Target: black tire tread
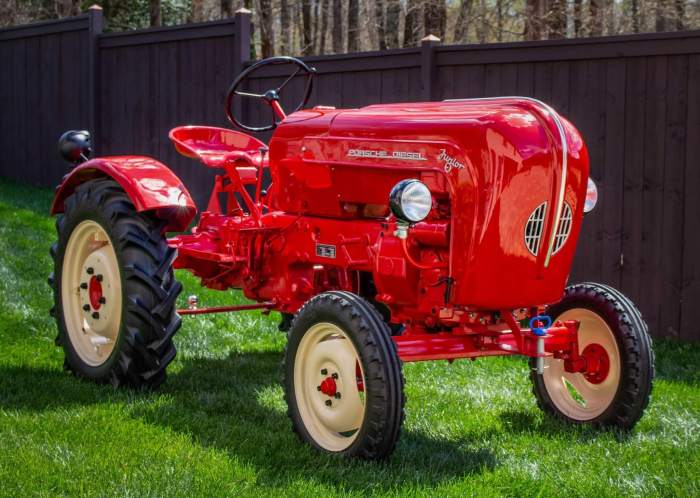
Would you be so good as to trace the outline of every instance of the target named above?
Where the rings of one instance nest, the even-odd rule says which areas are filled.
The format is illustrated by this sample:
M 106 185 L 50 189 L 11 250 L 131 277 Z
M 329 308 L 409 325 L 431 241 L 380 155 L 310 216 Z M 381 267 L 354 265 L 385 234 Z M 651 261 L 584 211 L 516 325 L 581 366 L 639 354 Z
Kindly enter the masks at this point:
M 372 384 L 373 396 L 367 394 L 365 421 L 361 433 L 352 445 L 340 453 L 346 456 L 351 456 L 371 460 L 386 459 L 394 450 L 399 438 L 404 417 L 405 396 L 401 361 L 398 356 L 389 328 L 373 306 L 357 295 L 342 291 L 331 291 L 316 296 L 305 303 L 293 319 L 285 351 L 283 370 L 285 374 L 285 398 L 294 431 L 301 439 L 320 449 L 309 436 L 300 417 L 296 411 L 293 387 L 293 355 L 299 340 L 308 327 L 299 328 L 306 319 L 306 315 L 320 308 L 332 310 L 351 322 L 353 330 L 347 332 L 354 337 L 365 371 L 365 378 L 367 385 Z M 292 343 L 294 351 L 289 348 Z
M 610 407 L 599 416 L 587 423 L 602 427 L 614 427 L 624 430 L 631 430 L 642 416 L 649 403 L 653 385 L 655 359 L 648 327 L 641 314 L 632 301 L 617 290 L 605 284 L 586 282 L 568 286 L 563 299 L 549 308 L 547 312 L 554 319 L 566 310 L 575 307 L 577 302 L 586 304 L 588 308 L 597 307 L 593 311 L 609 315 L 604 317 L 615 333 L 621 356 L 621 381 L 616 395 Z M 568 417 L 557 409 L 548 394 L 542 378 L 535 370 L 536 360 L 532 357 L 530 361 L 532 387 L 538 406 L 546 413 L 566 422 L 581 423 Z
M 172 339 L 182 322 L 175 308 L 175 302 L 183 287 L 174 277 L 172 267 L 177 252 L 168 245 L 163 233 L 164 221 L 147 214 L 137 212 L 128 196 L 116 182 L 107 178 L 99 178 L 82 183 L 64 202 L 65 212 L 57 216 L 56 225 L 59 241 L 51 246 L 50 252 L 54 262 L 54 271 L 48 279 L 54 293 L 55 306 L 50 311 L 57 321 L 59 332 L 55 342 L 66 351 L 65 368 L 78 376 L 90 378 L 96 382 L 110 383 L 116 387 L 124 385 L 135 388 L 156 388 L 165 380 L 167 367 L 177 354 Z M 59 308 L 60 304 L 59 281 L 53 275 L 59 275 L 64 251 L 70 234 L 64 232 L 68 221 L 87 210 L 97 213 L 111 238 L 120 263 L 124 295 L 121 335 L 107 369 L 98 374 L 86 368 L 68 354 L 68 337 Z

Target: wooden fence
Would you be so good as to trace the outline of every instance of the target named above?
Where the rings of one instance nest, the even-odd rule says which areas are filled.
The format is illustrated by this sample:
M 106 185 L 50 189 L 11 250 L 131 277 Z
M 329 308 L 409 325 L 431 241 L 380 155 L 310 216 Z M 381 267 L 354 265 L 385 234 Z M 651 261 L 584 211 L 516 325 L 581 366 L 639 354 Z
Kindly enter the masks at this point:
M 590 151 L 592 175 L 600 189 L 599 206 L 586 218 L 571 281 L 598 280 L 618 287 L 638 303 L 655 336 L 700 340 L 700 238 L 700 55 L 700 31 L 631 36 L 467 46 L 444 46 L 426 41 L 420 48 L 305 58 L 319 70 L 311 103 L 351 107 L 374 103 L 526 94 L 550 103 L 582 131 Z M 55 156 L 55 140 L 63 129 L 82 127 L 94 129 L 99 154 L 141 153 L 157 157 L 177 172 L 202 206 L 211 185 L 211 173 L 194 162 L 177 156 L 168 142 L 167 131 L 175 125 L 201 123 L 226 126 L 222 102 L 229 83 L 245 64 L 249 50 L 249 15 L 238 13 L 234 20 L 115 34 L 101 34 L 101 12 L 92 10 L 88 15 L 68 20 L 0 31 L 0 55 L 4 70 L 0 80 L 0 145 L 0 174 L 36 184 L 54 185 L 67 168 Z M 280 78 L 273 69 L 251 81 L 251 89 L 267 89 Z M 270 112 L 251 102 L 244 113 L 251 120 L 264 120 Z

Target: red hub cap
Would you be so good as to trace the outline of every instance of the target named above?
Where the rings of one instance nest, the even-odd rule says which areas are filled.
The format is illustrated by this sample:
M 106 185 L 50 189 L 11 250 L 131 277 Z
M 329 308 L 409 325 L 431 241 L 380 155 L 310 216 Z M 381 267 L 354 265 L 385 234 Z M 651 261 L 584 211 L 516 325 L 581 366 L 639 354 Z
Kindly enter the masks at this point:
M 335 395 L 337 388 L 335 380 L 329 376 L 324 379 L 321 383 L 320 388 L 321 386 L 321 392 L 326 395 L 331 397 Z
M 604 347 L 596 343 L 593 343 L 586 346 L 581 354 L 586 359 L 586 368 L 583 374 L 587 381 L 593 384 L 600 384 L 607 378 L 610 368 L 610 360 L 607 352 Z
M 102 303 L 103 294 L 101 282 L 96 276 L 92 276 L 89 282 L 88 290 L 89 294 L 89 298 L 91 306 L 94 310 L 98 310 Z

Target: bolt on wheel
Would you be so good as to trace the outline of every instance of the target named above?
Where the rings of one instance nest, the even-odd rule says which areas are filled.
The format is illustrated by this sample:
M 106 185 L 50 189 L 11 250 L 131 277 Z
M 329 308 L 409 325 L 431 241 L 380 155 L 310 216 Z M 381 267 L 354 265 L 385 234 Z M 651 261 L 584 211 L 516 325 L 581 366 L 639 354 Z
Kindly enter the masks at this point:
M 117 340 L 121 324 L 122 302 L 121 278 L 116 253 L 107 233 L 98 223 L 92 220 L 85 220 L 78 224 L 70 235 L 63 264 L 61 287 L 62 305 L 69 338 L 80 358 L 90 366 L 98 366 L 104 363 L 110 356 Z

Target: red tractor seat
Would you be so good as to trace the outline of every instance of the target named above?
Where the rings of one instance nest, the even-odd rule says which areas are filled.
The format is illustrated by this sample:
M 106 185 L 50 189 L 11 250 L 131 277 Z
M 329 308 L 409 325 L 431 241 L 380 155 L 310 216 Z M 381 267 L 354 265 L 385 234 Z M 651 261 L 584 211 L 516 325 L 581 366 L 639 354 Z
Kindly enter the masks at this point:
M 181 126 L 171 130 L 169 136 L 177 151 L 184 156 L 200 160 L 205 165 L 212 168 L 224 168 L 228 165 L 235 165 L 243 182 L 255 180 L 262 156 L 260 148 L 268 149 L 265 144 L 255 138 L 240 132 L 216 127 L 202 126 Z

